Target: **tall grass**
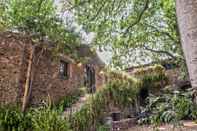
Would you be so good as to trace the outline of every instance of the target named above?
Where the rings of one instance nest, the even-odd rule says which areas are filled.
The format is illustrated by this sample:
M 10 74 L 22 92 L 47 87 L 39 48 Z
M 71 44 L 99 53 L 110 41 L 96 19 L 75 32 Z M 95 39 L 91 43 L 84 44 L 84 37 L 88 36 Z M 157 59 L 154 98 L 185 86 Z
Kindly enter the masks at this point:
M 68 124 L 67 120 L 62 117 L 61 114 L 58 110 L 52 109 L 49 107 L 44 107 L 35 109 L 31 109 L 27 112 L 26 113 L 22 113 L 18 108 L 2 108 L 1 106 L 0 111 L 0 131 L 25 131 L 29 130 L 36 131 L 71 131 Z
M 71 131 L 69 127 L 69 125 L 68 121 L 61 116 L 62 112 L 58 111 L 59 110 L 52 109 L 48 107 L 45 108 L 35 109 L 33 109 L 33 110 L 29 112 L 31 116 L 31 118 L 32 126 L 33 130 L 38 131 Z
M 22 113 L 20 109 L 21 108 L 9 106 L 0 107 L 0 131 L 49 131 L 71 131 L 69 122 L 63 116 L 63 111 L 77 101 L 84 93 L 83 89 L 78 89 L 74 91 L 70 94 L 71 95 L 66 96 L 56 105 L 43 105 L 42 107 L 36 108 L 31 108 L 26 112 Z
M 27 129 L 31 129 L 32 125 L 31 121 L 31 117 L 28 115 L 23 114 L 19 109 L 20 108 L 7 106 L 5 107 L 0 107 L 0 131 L 26 131 Z

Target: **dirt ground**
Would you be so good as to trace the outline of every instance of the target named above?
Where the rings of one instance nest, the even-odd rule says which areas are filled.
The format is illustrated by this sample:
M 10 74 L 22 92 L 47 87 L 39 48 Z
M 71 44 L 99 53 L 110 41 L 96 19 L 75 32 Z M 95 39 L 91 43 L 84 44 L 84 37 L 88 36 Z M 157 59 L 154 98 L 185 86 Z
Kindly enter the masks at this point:
M 183 123 L 182 125 L 178 127 L 175 127 L 172 125 L 167 124 L 169 125 L 162 125 L 157 127 L 149 126 L 138 126 L 131 128 L 128 130 L 126 131 L 197 131 L 197 123 L 190 121 L 185 121 L 181 122 Z

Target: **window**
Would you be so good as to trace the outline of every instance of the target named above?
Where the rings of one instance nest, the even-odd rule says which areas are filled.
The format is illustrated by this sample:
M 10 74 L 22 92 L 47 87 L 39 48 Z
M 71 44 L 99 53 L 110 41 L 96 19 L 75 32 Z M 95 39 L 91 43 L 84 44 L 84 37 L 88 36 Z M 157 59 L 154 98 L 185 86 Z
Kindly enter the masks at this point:
M 59 71 L 61 80 L 62 79 L 68 79 L 69 77 L 69 63 L 61 60 L 60 62 L 60 66 Z

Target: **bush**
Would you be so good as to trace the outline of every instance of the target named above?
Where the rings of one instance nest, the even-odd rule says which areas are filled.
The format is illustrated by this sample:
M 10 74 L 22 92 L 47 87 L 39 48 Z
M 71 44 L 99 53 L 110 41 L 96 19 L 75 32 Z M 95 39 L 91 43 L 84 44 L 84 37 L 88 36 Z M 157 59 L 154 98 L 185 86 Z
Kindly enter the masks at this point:
M 152 66 L 144 67 L 136 69 L 133 74 L 135 75 L 133 76 L 139 77 L 143 77 L 144 75 L 157 74 L 164 74 L 165 72 L 165 68 L 163 66 L 159 65 L 154 65 Z
M 0 130 L 7 131 L 26 131 L 27 129 L 31 129 L 32 125 L 31 124 L 31 117 L 22 113 L 19 109 L 20 108 L 7 106 L 5 107 L 0 107 Z
M 63 115 L 58 110 L 52 109 L 48 107 L 45 107 L 37 109 L 32 109 L 25 113 L 22 113 L 18 108 L 6 107 L 1 107 L 0 110 L 0 130 L 5 131 L 25 131 L 29 130 L 42 131 L 71 131 L 68 123 L 61 115 Z
M 144 68 L 137 69 L 134 73 L 134 76 L 140 79 L 141 81 L 142 79 L 143 87 L 144 88 L 151 89 L 156 88 L 160 88 L 165 86 L 168 82 L 167 76 L 165 74 L 165 68 L 163 66 L 159 65 L 153 65 L 155 66 L 151 66 Z
M 175 123 L 175 124 L 179 121 L 185 119 L 189 119 L 193 120 L 197 119 L 197 105 L 195 105 L 192 101 L 192 93 L 190 92 L 176 92 L 172 93 L 164 93 L 160 96 L 151 96 L 148 98 L 148 102 L 146 107 L 145 108 L 142 112 L 142 114 L 146 114 L 144 116 L 140 118 L 138 122 L 142 124 L 143 123 L 155 124 L 166 123 Z
M 58 110 L 50 109 L 49 107 L 45 107 L 47 108 L 34 109 L 30 112 L 29 112 L 32 117 L 31 118 L 33 130 L 40 131 L 71 131 L 69 127 L 69 123 L 61 116 L 62 114 Z

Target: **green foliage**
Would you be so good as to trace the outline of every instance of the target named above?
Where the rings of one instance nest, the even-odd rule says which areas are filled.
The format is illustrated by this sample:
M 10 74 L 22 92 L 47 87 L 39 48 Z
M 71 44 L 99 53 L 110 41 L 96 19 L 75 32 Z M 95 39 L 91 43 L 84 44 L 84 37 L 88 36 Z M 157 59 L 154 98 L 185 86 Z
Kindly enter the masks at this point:
M 71 131 L 69 127 L 69 125 L 67 121 L 61 116 L 62 114 L 58 110 L 50 109 L 48 106 L 47 108 L 35 109 L 34 109 L 30 112 L 32 117 L 31 119 L 32 123 L 32 126 L 34 130 L 39 131 Z
M 139 118 L 139 123 L 149 123 L 154 124 L 169 123 L 171 122 L 175 124 L 179 121 L 185 119 L 193 119 L 193 120 L 197 119 L 197 105 L 195 105 L 192 101 L 192 96 L 191 92 L 177 92 L 173 94 L 167 93 L 165 93 L 160 96 L 150 96 L 148 99 L 148 104 L 144 110 L 144 112 L 148 113 L 148 115 L 147 116 L 140 119 Z
M 110 127 L 106 125 L 99 125 L 98 124 L 97 129 L 96 131 L 110 131 Z
M 112 105 L 121 109 L 123 109 L 128 106 L 135 103 L 138 97 L 140 91 L 145 85 L 143 79 L 136 79 L 125 73 L 114 71 L 109 71 L 105 73 L 105 74 L 108 79 L 107 84 L 100 90 L 94 94 L 82 108 L 77 112 L 73 115 L 71 123 L 72 128 L 76 131 L 87 131 L 91 130 L 90 128 L 96 126 L 102 119 L 106 114 L 106 112 L 109 112 Z M 149 79 L 148 84 L 153 85 L 152 83 L 157 82 L 162 80 L 164 79 L 158 79 L 154 78 L 156 79 Z M 155 70 L 163 75 L 163 70 L 164 69 L 159 66 L 155 66 Z M 161 78 L 163 77 L 158 77 Z
M 51 0 L 46 1 L 40 0 L 34 0 L 30 1 L 24 0 L 17 1 L 19 0 L 10 0 L 8 3 L 8 8 L 7 12 L 10 20 L 10 25 L 22 31 L 24 31 L 34 33 L 38 33 L 43 34 L 47 27 L 45 26 L 51 26 L 51 24 L 56 24 L 54 23 L 50 23 L 52 22 L 51 20 L 55 18 L 55 8 L 53 5 L 53 1 Z M 41 26 L 45 24 L 47 25 L 43 26 Z
M 117 66 L 121 66 L 126 65 L 126 67 L 135 64 L 142 63 L 149 58 L 155 61 L 162 58 L 171 58 L 178 61 L 183 57 L 178 30 L 176 18 L 175 4 L 175 0 L 109 0 L 105 1 L 101 0 L 81 1 L 76 2 L 73 0 L 66 6 L 71 9 L 76 16 L 77 20 L 81 24 L 90 32 L 95 32 L 96 34 L 95 44 L 101 46 L 110 46 L 113 51 L 113 55 L 114 60 L 111 62 Z M 181 60 L 181 63 L 178 65 L 183 65 Z
M 53 0 L 8 0 L 10 1 L 5 1 L 3 6 L 4 8 L 0 8 L 0 13 L 2 9 L 3 14 L 0 15 L 0 23 L 6 23 L 7 30 L 16 31 L 24 33 L 26 35 L 30 35 L 35 43 L 37 43 L 45 41 L 45 40 L 52 41 L 55 47 L 56 47 L 54 51 L 55 52 L 60 52 L 73 53 L 75 48 L 79 45 L 80 41 L 79 37 L 78 35 L 73 33 L 71 30 L 67 30 L 67 28 L 61 19 L 57 14 L 55 5 Z
M 96 127 L 96 126 L 104 116 L 106 112 L 110 111 L 110 105 L 113 105 L 120 108 L 124 108 L 135 102 L 139 89 L 140 85 L 141 85 L 139 81 L 125 74 L 123 74 L 116 72 L 109 72 L 107 76 L 111 76 L 110 79 L 106 85 L 89 99 L 87 103 L 81 108 L 79 112 L 76 112 L 73 116 L 71 124 L 73 129 L 76 131 L 89 131 L 92 127 Z
M 154 66 L 143 67 L 139 68 L 134 71 L 134 76 L 138 77 L 142 76 L 142 77 L 146 75 L 150 75 L 148 74 L 152 75 L 159 74 L 157 75 L 164 74 L 165 74 L 165 68 L 163 66 L 159 65 L 152 65 Z
M 7 106 L 5 107 L 0 107 L 0 130 L 7 131 L 26 131 L 27 129 L 31 129 L 31 117 L 28 117 L 30 116 L 24 114 L 21 112 L 20 111 L 17 107 L 11 107 Z
M 18 108 L 8 107 L 1 107 L 0 110 L 0 130 L 7 131 L 25 131 L 29 130 L 42 131 L 71 131 L 68 123 L 61 115 L 62 115 L 60 111 L 46 107 L 39 108 L 35 109 L 31 109 L 27 112 L 26 113 L 22 113 Z
M 4 31 L 6 29 L 8 21 L 7 20 L 7 14 L 5 13 L 6 9 L 6 1 L 4 0 L 0 0 L 0 31 Z
M 143 88 L 148 89 L 159 89 L 163 87 L 168 83 L 168 79 L 165 73 L 165 68 L 163 66 L 159 65 L 155 65 L 153 66 L 143 67 L 135 70 L 133 73 L 133 75 L 141 80 L 143 85 Z
M 66 96 L 60 103 L 54 106 L 50 105 L 51 106 L 46 105 L 38 108 L 32 108 L 27 111 L 28 112 L 22 113 L 19 108 L 9 106 L 5 106 L 0 108 L 0 130 L 4 131 L 24 131 L 28 130 L 43 131 L 71 131 L 69 122 L 63 116 L 63 111 L 67 108 L 69 107 L 78 100 L 80 96 L 84 95 L 83 87 L 79 89 L 77 89 L 71 93 L 72 94 Z

